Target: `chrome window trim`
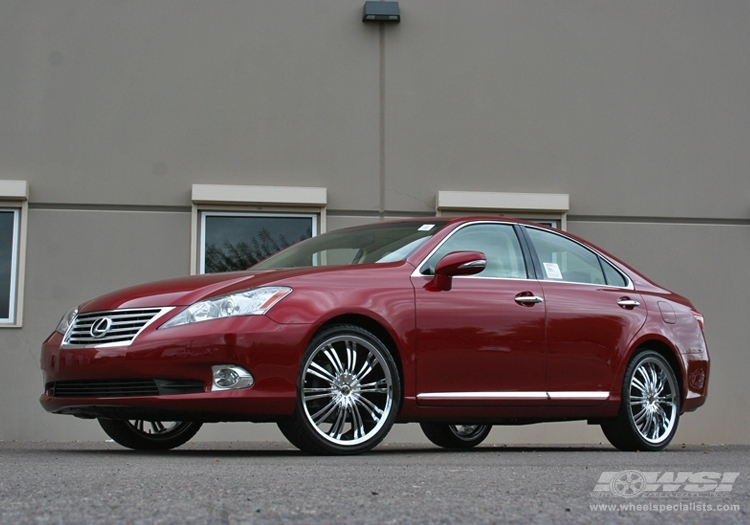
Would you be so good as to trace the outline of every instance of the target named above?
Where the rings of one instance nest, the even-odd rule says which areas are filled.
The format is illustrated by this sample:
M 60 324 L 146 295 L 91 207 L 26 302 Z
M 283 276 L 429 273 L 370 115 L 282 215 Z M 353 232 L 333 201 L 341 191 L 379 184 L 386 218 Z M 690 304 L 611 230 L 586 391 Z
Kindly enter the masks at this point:
M 511 281 L 535 281 L 535 279 L 523 278 L 501 277 L 490 276 L 472 275 L 467 276 L 455 276 L 451 279 L 457 279 L 488 280 Z M 433 275 L 423 274 L 417 270 L 411 274 L 412 277 L 421 277 L 427 279 L 431 279 L 435 277 Z
M 585 283 L 573 281 L 544 279 L 538 279 L 537 281 L 541 283 L 555 283 L 586 286 L 600 288 L 615 289 L 628 290 L 635 291 L 631 281 L 629 279 L 629 286 L 627 287 L 614 286 L 606 284 Z

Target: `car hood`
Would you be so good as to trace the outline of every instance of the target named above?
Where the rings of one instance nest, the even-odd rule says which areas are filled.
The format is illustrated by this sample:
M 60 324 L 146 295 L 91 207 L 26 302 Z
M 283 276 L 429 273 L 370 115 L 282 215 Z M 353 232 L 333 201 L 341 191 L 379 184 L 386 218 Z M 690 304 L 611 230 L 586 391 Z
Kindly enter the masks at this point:
M 128 308 L 139 308 L 181 306 L 187 306 L 201 300 L 233 292 L 267 285 L 286 278 L 315 271 L 310 268 L 261 271 L 257 272 L 249 271 L 197 275 L 143 284 L 115 291 L 84 303 L 79 308 L 79 312 L 87 312 Z

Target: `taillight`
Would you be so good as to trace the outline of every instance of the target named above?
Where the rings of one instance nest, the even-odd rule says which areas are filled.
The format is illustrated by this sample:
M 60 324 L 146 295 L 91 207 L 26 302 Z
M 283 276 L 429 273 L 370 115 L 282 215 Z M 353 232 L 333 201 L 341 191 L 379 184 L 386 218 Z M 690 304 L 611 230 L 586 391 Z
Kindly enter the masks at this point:
M 691 312 L 701 329 L 702 330 L 706 329 L 705 328 L 705 323 L 704 316 L 700 313 L 694 310 L 691 311 Z

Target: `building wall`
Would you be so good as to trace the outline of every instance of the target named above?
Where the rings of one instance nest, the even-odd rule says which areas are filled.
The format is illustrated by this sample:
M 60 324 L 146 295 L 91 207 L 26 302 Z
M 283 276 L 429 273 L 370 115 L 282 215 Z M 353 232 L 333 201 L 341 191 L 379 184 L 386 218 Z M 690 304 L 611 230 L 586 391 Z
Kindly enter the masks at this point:
M 683 418 L 675 440 L 690 443 L 749 443 L 750 400 L 744 375 L 750 368 L 750 325 L 743 302 L 750 294 L 750 105 L 749 4 L 744 1 L 497 1 L 400 0 L 402 23 L 382 26 L 361 23 L 362 0 L 184 1 L 0 0 L 0 180 L 26 180 L 30 185 L 23 328 L 0 328 L 0 439 L 105 439 L 97 424 L 45 413 L 37 402 L 43 384 L 38 364 L 40 345 L 66 310 L 89 298 L 120 287 L 190 272 L 191 184 L 231 184 L 327 187 L 328 229 L 390 217 L 434 214 L 438 190 L 562 193 L 571 195 L 568 228 L 632 264 L 656 281 L 691 298 L 706 317 L 712 370 L 707 406 Z M 495 430 L 490 438 L 498 442 L 600 442 L 604 435 L 582 422 Z M 201 431 L 200 439 L 282 439 L 272 425 L 223 424 Z M 422 440 L 416 426 L 396 428 L 389 440 Z

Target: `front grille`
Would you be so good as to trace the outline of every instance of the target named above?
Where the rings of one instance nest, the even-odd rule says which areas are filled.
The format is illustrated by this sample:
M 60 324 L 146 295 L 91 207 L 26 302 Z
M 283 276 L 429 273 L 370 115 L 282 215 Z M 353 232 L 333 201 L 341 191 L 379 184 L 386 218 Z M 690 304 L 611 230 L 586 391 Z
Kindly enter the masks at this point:
M 77 397 L 124 397 L 170 395 L 197 393 L 204 392 L 204 383 L 199 380 L 179 380 L 148 379 L 144 380 L 96 380 L 62 381 L 52 382 L 47 385 L 47 390 L 50 397 L 66 398 Z
M 158 317 L 170 310 L 166 308 L 149 308 L 145 309 L 128 309 L 103 311 L 79 314 L 66 335 L 63 346 L 129 345 L 144 328 Z

